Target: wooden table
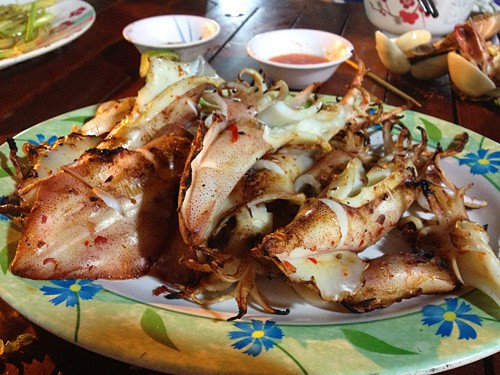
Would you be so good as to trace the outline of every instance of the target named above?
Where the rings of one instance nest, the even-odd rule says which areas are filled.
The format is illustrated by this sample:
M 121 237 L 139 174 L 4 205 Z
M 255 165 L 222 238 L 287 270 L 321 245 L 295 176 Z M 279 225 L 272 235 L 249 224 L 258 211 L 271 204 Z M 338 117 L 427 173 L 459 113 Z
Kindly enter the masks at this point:
M 87 0 L 96 10 L 97 18 L 90 30 L 73 42 L 44 55 L 0 71 L 0 141 L 48 118 L 82 107 L 111 99 L 135 95 L 144 82 L 138 77 L 139 55 L 134 46 L 126 42 L 121 35 L 122 28 L 134 20 L 154 15 L 177 13 L 205 15 L 219 21 L 222 31 L 205 57 L 224 79 L 234 80 L 242 67 L 259 67 L 245 54 L 245 43 L 255 34 L 269 30 L 285 28 L 313 28 L 338 33 L 352 41 L 357 54 L 373 72 L 414 97 L 422 104 L 418 111 L 450 121 L 500 142 L 499 111 L 483 104 L 460 100 L 451 89 L 447 76 L 433 82 L 420 82 L 388 73 L 377 57 L 374 46 L 374 27 L 367 21 L 362 4 L 335 4 L 328 1 L 274 0 L 256 0 L 241 2 L 230 0 L 169 0 Z M 153 374 L 150 370 L 141 369 L 103 357 L 73 345 L 32 324 L 0 299 L 0 339 L 8 340 L 27 332 L 35 335 L 38 339 L 26 353 L 0 365 L 0 371 L 10 374 L 99 374 L 118 373 Z M 500 353 L 482 360 L 444 373 L 448 374 L 491 374 L 500 372 Z M 353 69 L 344 64 L 320 90 L 324 93 L 342 95 L 353 76 Z M 367 78 L 364 87 L 389 104 L 398 105 L 404 103 L 401 99 Z

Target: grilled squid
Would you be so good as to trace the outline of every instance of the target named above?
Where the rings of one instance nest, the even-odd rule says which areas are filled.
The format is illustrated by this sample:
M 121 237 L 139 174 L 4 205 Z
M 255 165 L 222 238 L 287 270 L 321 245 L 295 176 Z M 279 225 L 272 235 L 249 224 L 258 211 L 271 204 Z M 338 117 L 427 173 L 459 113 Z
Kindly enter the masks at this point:
M 354 123 L 367 121 L 369 117 L 367 113 L 369 102 L 367 94 L 356 86 L 339 103 L 324 108 L 321 101 L 317 100 L 307 108 L 296 107 L 304 104 L 304 95 L 287 103 L 280 99 L 268 105 L 253 117 L 248 117 L 247 112 L 231 120 L 217 113 L 209 118 L 210 124 L 187 170 L 185 180 L 190 182 L 181 191 L 180 220 L 185 240 L 195 246 L 204 246 L 222 218 L 227 206 L 233 204 L 227 198 L 247 171 L 267 153 L 273 153 L 288 144 L 319 144 L 330 150 L 328 142 L 350 119 Z M 362 69 L 355 78 L 355 82 L 360 81 L 364 73 Z
M 423 191 L 427 200 L 429 209 L 435 216 L 435 220 L 428 225 L 423 226 L 418 235 L 417 242 L 418 246 L 427 246 L 434 250 L 436 254 L 448 263 L 458 279 L 463 285 L 477 288 L 492 298 L 496 303 L 500 305 L 500 261 L 490 246 L 488 233 L 485 227 L 469 219 L 464 199 L 466 190 L 471 186 L 451 189 L 435 184 L 424 185 Z M 439 157 L 436 162 L 439 169 Z
M 406 157 L 396 157 L 391 162 L 379 164 L 366 173 L 359 159 L 352 159 L 344 170 L 318 197 L 309 199 L 303 206 L 290 224 L 266 236 L 258 248 L 258 253 L 274 261 L 290 280 L 316 288 L 324 300 L 338 301 L 359 289 L 366 264 L 356 254 L 376 242 L 389 231 L 394 228 L 405 211 L 417 197 L 417 189 L 410 184 L 416 177 L 414 167 Z
M 42 182 L 38 188 L 36 199 L 27 219 L 10 269 L 14 274 L 35 279 L 86 278 L 131 278 L 144 274 L 159 257 L 172 230 L 179 176 L 189 149 L 190 139 L 168 136 L 157 139 L 135 151 L 120 149 L 102 151 L 95 149 L 89 150 L 75 163 L 67 166 Z
M 394 303 L 424 294 L 434 294 L 450 292 L 456 289 L 460 284 L 454 274 L 441 258 L 424 252 L 412 251 L 409 250 L 393 254 L 385 254 L 367 262 L 367 267 L 363 274 L 363 281 L 361 287 L 354 293 L 349 295 L 342 301 L 342 305 L 355 312 L 365 312 L 389 306 Z
M 111 102 L 101 108 L 94 121 L 90 121 L 80 130 L 58 140 L 54 146 L 44 145 L 25 149 L 32 167 L 27 175 L 21 175 L 22 180 L 15 194 L 20 200 L 20 210 L 28 213 L 23 223 L 23 231 L 11 268 L 13 272 L 21 276 L 39 279 L 68 278 L 127 278 L 140 276 L 149 270 L 161 253 L 174 223 L 179 179 L 189 152 L 192 138 L 186 129 L 199 114 L 199 108 L 195 104 L 209 84 L 217 85 L 220 81 L 217 77 L 197 76 L 178 78 L 178 68 L 176 78 L 168 84 L 149 81 L 141 92 L 130 113 L 124 116 L 131 106 L 128 100 L 118 109 Z M 160 65 L 173 67 L 172 62 L 162 61 Z M 17 155 L 11 155 L 16 166 Z M 103 133 L 110 126 L 110 133 Z M 142 102 L 147 97 L 147 104 Z M 15 143 L 11 142 L 14 151 Z

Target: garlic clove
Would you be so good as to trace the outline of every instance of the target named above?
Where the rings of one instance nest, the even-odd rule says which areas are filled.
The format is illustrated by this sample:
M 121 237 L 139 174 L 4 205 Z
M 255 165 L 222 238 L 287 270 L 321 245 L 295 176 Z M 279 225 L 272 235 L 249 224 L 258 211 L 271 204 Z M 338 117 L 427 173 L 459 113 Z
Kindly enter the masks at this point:
M 459 91 L 471 97 L 479 97 L 494 89 L 496 87 L 494 82 L 476 66 L 455 52 L 451 52 L 447 55 L 450 78 L 453 83 Z
M 431 33 L 427 30 L 418 29 L 420 30 L 413 30 L 405 33 L 394 39 L 394 42 L 399 49 L 404 53 L 420 45 L 428 43 L 431 41 L 432 37 Z
M 397 73 L 402 74 L 406 73 L 410 71 L 411 65 L 406 56 L 396 44 L 384 34 L 378 30 L 375 34 L 376 45 L 376 49 L 379 57 L 384 66 L 391 71 Z

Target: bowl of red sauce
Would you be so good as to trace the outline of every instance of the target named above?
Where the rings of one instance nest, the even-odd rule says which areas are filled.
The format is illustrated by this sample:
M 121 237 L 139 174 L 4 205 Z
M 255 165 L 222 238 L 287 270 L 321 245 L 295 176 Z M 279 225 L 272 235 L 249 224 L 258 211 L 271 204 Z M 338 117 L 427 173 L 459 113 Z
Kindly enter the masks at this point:
M 301 89 L 314 82 L 323 82 L 329 79 L 340 65 L 353 55 L 353 44 L 339 35 L 323 31 L 310 29 L 283 29 L 259 34 L 253 37 L 247 44 L 247 54 L 259 63 L 267 78 L 274 82 L 284 80 L 291 89 Z

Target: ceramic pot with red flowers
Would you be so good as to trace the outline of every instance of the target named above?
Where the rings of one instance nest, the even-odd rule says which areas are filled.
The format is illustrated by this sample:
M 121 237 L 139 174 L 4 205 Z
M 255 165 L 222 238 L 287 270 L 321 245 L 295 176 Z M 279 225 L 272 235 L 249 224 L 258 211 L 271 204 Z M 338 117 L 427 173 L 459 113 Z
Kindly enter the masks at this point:
M 364 0 L 364 4 L 367 15 L 370 21 L 379 29 L 395 35 L 399 35 L 408 31 L 420 29 L 425 29 L 431 32 L 433 36 L 438 36 L 446 34 L 452 31 L 455 24 L 462 23 L 468 17 L 472 10 L 474 4 L 474 0 L 433 0 L 438 11 L 439 15 L 435 18 L 425 13 L 418 0 Z

